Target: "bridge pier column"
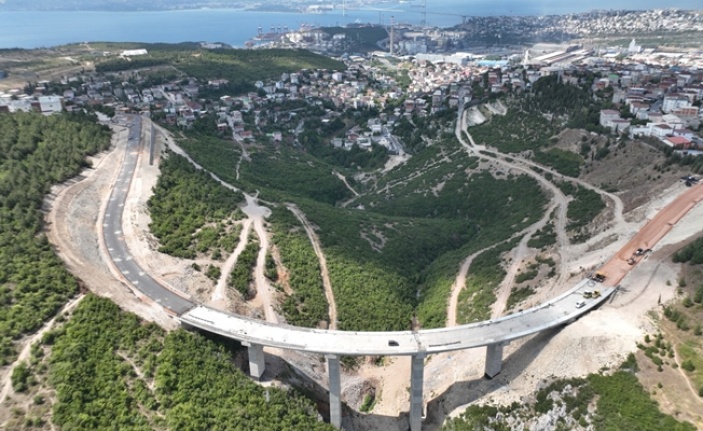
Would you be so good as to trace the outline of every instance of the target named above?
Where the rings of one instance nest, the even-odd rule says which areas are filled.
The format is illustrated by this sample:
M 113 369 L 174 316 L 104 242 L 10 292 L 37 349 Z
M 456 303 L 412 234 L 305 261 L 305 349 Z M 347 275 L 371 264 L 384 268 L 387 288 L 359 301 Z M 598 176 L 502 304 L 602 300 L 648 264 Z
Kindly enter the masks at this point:
M 326 355 L 329 386 L 330 423 L 333 426 L 338 429 L 341 429 L 342 416 L 341 409 L 341 388 L 340 365 L 339 357 L 335 355 Z
M 486 359 L 485 366 L 485 378 L 491 379 L 500 373 L 502 368 L 502 364 L 503 348 L 507 343 L 500 342 L 500 343 L 491 344 L 487 345 Z
M 241 344 L 248 348 L 248 358 L 249 362 L 250 376 L 257 380 L 260 380 L 265 370 L 265 361 L 263 349 L 263 346 L 259 344 L 249 343 L 245 342 Z
M 411 431 L 421 431 L 423 415 L 423 395 L 424 373 L 424 360 L 426 356 L 423 352 L 412 356 L 411 369 L 411 385 L 409 421 Z

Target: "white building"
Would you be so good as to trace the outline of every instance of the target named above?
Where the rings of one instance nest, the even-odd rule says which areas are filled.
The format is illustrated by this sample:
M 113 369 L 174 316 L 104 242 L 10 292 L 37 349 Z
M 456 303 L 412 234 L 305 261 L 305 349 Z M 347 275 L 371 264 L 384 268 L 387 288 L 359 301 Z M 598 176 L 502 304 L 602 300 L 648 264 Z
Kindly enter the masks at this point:
M 612 127 L 612 121 L 620 119 L 620 115 L 619 111 L 615 110 L 601 110 L 600 115 L 599 124 L 604 127 Z
M 404 40 L 399 43 L 401 50 L 410 55 L 419 54 L 423 54 L 427 53 L 427 44 L 423 41 Z
M 59 96 L 40 96 L 38 100 L 42 114 L 46 115 L 50 115 L 54 113 L 63 111 L 63 98 Z
M 636 54 L 640 52 L 641 50 L 641 46 L 638 46 L 636 43 L 635 39 L 633 38 L 628 48 L 628 53 L 632 54 Z
M 681 108 L 686 108 L 691 106 L 691 103 L 688 97 L 679 95 L 674 95 L 670 96 L 665 96 L 662 106 L 662 112 L 669 113 L 676 109 Z
M 650 129 L 651 130 L 650 135 L 653 136 L 660 138 L 664 138 L 665 136 L 670 134 L 673 132 L 673 128 L 670 126 L 666 124 L 655 124 L 657 125 L 652 125 Z
M 145 55 L 149 54 L 147 53 L 149 52 L 145 49 L 137 49 L 133 50 L 126 50 L 121 53 L 122 56 L 127 57 Z

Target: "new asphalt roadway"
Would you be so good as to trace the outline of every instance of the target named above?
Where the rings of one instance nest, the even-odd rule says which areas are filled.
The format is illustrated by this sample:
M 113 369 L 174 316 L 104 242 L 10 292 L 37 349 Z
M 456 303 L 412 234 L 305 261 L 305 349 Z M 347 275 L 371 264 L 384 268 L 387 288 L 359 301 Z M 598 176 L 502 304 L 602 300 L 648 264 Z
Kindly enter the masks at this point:
M 124 159 L 117 178 L 114 184 L 104 215 L 102 229 L 106 247 L 113 264 L 121 274 L 124 281 L 153 301 L 174 312 L 179 315 L 196 305 L 187 299 L 164 287 L 147 274 L 134 260 L 128 249 L 122 229 L 123 212 L 132 180 L 136 170 L 140 151 L 144 151 L 141 137 L 142 119 L 138 116 L 133 116 L 128 119 L 128 139 Z

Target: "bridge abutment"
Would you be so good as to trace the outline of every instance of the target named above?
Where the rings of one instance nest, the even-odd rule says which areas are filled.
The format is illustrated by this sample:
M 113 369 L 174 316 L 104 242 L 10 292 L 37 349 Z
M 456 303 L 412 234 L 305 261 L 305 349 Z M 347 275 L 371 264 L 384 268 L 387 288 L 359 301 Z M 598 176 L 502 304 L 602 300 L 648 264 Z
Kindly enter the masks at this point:
M 485 378 L 491 379 L 497 375 L 501 372 L 502 367 L 503 347 L 508 343 L 500 342 L 496 343 L 487 345 L 486 359 L 485 364 Z
M 330 424 L 336 428 L 341 429 L 342 416 L 341 411 L 341 387 L 340 364 L 339 357 L 335 355 L 326 355 L 329 386 Z
M 409 421 L 411 431 L 421 431 L 423 415 L 423 395 L 424 373 L 424 361 L 426 354 L 422 353 L 420 354 L 412 355 L 411 364 L 411 385 Z
M 263 346 L 259 344 L 249 343 L 241 343 L 248 348 L 248 358 L 249 362 L 250 376 L 257 380 L 261 380 L 261 378 L 265 370 L 265 361 L 263 349 Z

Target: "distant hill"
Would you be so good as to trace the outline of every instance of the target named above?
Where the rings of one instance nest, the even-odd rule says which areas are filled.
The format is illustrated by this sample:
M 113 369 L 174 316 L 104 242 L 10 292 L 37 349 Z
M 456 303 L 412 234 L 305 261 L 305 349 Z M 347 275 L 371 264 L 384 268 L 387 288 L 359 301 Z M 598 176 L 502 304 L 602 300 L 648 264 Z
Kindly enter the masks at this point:
M 212 50 L 202 49 L 195 43 L 183 43 L 179 44 L 104 44 L 105 49 L 147 49 L 149 54 L 132 58 L 128 60 L 114 57 L 96 62 L 96 72 L 114 72 L 158 66 L 172 66 L 188 75 L 200 80 L 227 79 L 232 86 L 252 86 L 254 82 L 278 77 L 285 72 L 294 72 L 303 69 L 322 69 L 345 70 L 344 63 L 306 50 L 274 49 L 252 50 L 230 49 L 216 49 Z M 240 91 L 244 88 L 232 89 Z
M 211 8 L 244 8 L 248 6 L 247 2 L 215 0 L 152 0 L 148 1 L 142 0 L 69 0 L 65 1 L 45 0 L 35 0 L 31 1 L 21 0 L 0 0 L 0 10 L 35 11 L 141 11 L 190 9 Z

